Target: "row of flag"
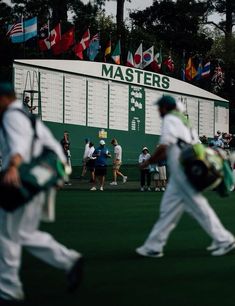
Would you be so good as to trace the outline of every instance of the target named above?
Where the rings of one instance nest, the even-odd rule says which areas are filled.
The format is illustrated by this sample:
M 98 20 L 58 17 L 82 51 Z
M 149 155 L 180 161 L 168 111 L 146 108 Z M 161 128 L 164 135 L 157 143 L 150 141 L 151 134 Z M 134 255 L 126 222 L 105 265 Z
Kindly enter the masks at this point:
M 21 21 L 8 27 L 7 36 L 10 37 L 13 43 L 21 43 L 27 41 L 32 38 L 37 36 L 39 37 L 38 42 L 40 50 L 44 52 L 51 50 L 54 55 L 59 55 L 71 49 L 80 60 L 84 60 L 84 52 L 86 52 L 86 56 L 89 60 L 94 61 L 101 49 L 100 42 L 100 37 L 98 33 L 91 37 L 89 28 L 86 30 L 79 42 L 76 42 L 75 37 L 75 28 L 71 27 L 68 31 L 61 35 L 61 23 L 57 24 L 53 29 L 50 29 L 49 22 L 41 27 L 38 36 L 37 16 L 28 20 L 21 19 Z M 159 73 L 173 73 L 175 69 L 175 65 L 170 53 L 163 61 L 162 51 L 155 53 L 154 50 L 154 46 L 152 46 L 143 52 L 143 45 L 141 42 L 134 54 L 130 49 L 127 54 L 127 58 L 124 64 L 129 67 L 144 69 L 149 66 L 152 71 Z M 197 69 L 196 68 L 192 58 L 190 56 L 186 64 L 185 53 L 184 51 L 181 72 L 182 70 L 182 80 L 187 81 L 199 80 L 203 78 L 208 78 L 211 74 L 211 64 L 208 60 L 203 66 L 203 60 L 200 59 Z M 112 60 L 115 64 L 120 65 L 121 63 L 122 51 L 120 38 L 117 43 L 113 51 L 111 37 L 107 42 L 104 53 L 104 61 Z M 221 85 L 223 84 L 224 74 L 219 64 L 216 68 L 212 77 L 212 81 Z

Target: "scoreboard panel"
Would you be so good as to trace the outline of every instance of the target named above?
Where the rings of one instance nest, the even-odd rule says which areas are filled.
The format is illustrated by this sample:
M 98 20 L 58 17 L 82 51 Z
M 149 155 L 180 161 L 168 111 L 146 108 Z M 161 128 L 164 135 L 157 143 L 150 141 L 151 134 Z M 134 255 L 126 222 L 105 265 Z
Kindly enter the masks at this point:
M 83 75 L 67 73 L 60 71 L 55 71 L 44 68 L 36 67 L 29 67 L 15 63 L 14 68 L 14 74 L 15 88 L 20 98 L 26 88 L 29 87 L 29 83 L 26 79 L 34 80 L 32 88 L 41 92 L 41 116 L 44 121 L 67 124 L 103 129 L 107 129 L 133 133 L 140 133 L 144 135 L 160 135 L 161 131 L 161 120 L 154 102 L 166 93 L 162 90 L 158 90 L 144 86 Z M 229 119 L 228 103 L 205 99 L 178 93 L 168 93 L 184 104 L 185 110 L 193 126 L 201 136 L 213 137 L 215 130 L 228 131 Z M 40 82 L 35 82 L 36 78 Z

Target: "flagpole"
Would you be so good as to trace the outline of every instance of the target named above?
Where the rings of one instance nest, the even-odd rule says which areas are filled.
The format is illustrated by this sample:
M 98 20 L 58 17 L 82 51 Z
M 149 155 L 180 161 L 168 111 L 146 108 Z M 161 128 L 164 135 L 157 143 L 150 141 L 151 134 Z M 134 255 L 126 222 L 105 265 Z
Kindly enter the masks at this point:
M 21 23 L 22 21 L 23 35 L 23 56 L 25 60 L 26 56 L 26 49 L 25 46 L 26 48 L 25 43 L 25 31 L 24 20 L 24 16 L 22 13 Z
M 183 51 L 183 81 L 186 81 L 186 66 L 185 61 L 186 53 L 184 48 Z

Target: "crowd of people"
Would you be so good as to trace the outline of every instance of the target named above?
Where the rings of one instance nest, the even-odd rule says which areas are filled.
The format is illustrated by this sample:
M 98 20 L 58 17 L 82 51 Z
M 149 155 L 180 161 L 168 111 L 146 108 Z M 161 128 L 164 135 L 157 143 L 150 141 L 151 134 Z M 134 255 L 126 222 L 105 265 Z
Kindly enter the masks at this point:
M 90 183 L 92 184 L 91 191 L 96 191 L 97 189 L 104 191 L 105 179 L 107 175 L 108 164 L 108 160 L 112 158 L 112 174 L 113 178 L 110 186 L 118 186 L 118 177 L 120 177 L 124 185 L 127 181 L 129 177 L 121 172 L 122 158 L 122 147 L 114 137 L 110 143 L 113 147 L 113 155 L 109 150 L 104 139 L 99 140 L 99 145 L 96 149 L 93 142 L 89 138 L 85 138 L 85 145 L 82 163 L 82 171 L 80 179 L 84 179 L 87 172 L 90 172 Z M 162 161 L 157 164 L 142 168 L 142 164 L 148 160 L 151 156 L 147 147 L 143 147 L 140 155 L 137 161 L 140 171 L 140 191 L 151 191 L 152 175 L 154 182 L 154 189 L 156 192 L 165 191 L 167 179 L 166 168 L 166 161 Z M 67 158 L 68 163 L 71 167 L 71 161 L 70 144 L 69 133 L 65 130 L 63 138 L 60 143 Z M 69 180 L 65 185 L 72 185 Z
M 232 147 L 232 142 L 233 144 L 234 139 L 233 135 L 226 132 L 222 132 L 218 130 L 214 136 L 212 140 L 209 141 L 209 140 L 204 134 L 201 138 L 200 136 L 200 141 L 205 145 L 207 145 L 211 147 L 219 148 L 223 149 L 228 150 Z

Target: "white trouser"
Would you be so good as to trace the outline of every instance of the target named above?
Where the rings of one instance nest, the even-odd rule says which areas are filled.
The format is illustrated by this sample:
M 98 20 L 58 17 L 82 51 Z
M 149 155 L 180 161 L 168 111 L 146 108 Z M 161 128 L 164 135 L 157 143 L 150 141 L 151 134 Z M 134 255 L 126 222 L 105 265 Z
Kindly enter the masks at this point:
M 149 236 L 145 242 L 144 247 L 157 252 L 161 252 L 166 243 L 171 232 L 177 225 L 184 211 L 190 214 L 201 226 L 213 240 L 214 243 L 219 246 L 225 246 L 234 241 L 234 236 L 224 228 L 214 211 L 210 206 L 207 200 L 203 195 L 192 188 L 186 177 L 180 167 L 177 167 L 177 171 L 173 172 L 170 181 L 165 192 L 161 203 L 159 219 L 154 226 Z
M 53 237 L 48 234 L 38 230 L 41 216 L 42 205 L 44 204 L 45 198 L 44 193 L 41 193 L 32 200 L 30 204 L 17 210 L 13 213 L 7 213 L 0 209 L 0 297 L 7 299 L 15 299 L 19 300 L 24 299 L 24 295 L 22 285 L 19 276 L 19 271 L 21 264 L 21 250 L 24 246 L 30 253 L 51 265 L 57 268 L 67 271 L 72 267 L 79 255 L 76 251 L 70 250 L 55 241 Z

